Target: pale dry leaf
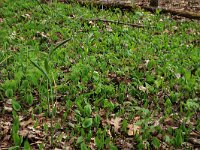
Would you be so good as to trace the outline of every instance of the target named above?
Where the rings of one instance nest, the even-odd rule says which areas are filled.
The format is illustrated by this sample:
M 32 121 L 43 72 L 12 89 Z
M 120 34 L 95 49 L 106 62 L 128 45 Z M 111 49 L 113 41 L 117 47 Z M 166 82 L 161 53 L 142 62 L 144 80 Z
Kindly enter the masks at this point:
M 106 26 L 106 30 L 109 32 L 112 32 L 113 31 L 111 27 L 112 26 Z
M 96 24 L 92 21 L 89 21 L 89 24 L 93 26 Z
M 19 130 L 19 135 L 23 137 L 27 137 L 27 136 L 29 133 L 29 131 L 25 129 L 20 131 Z
M 161 120 L 155 120 L 154 125 L 154 126 L 158 126 L 160 124 L 159 121 Z
M 3 141 L 7 141 L 10 140 L 11 136 L 12 135 L 6 135 L 3 139 Z
M 12 99 L 8 99 L 7 101 L 6 99 L 6 104 L 11 105 L 12 103 Z
M 176 31 L 177 29 L 178 31 L 178 27 L 176 26 L 171 27 Z
M 111 119 L 110 124 L 114 126 L 115 133 L 116 132 L 118 132 L 118 130 L 120 127 L 120 123 L 122 119 L 123 118 L 117 117 L 115 119 L 113 118 Z
M 147 88 L 143 86 L 139 86 L 139 90 L 145 92 L 147 91 Z
M 2 23 L 3 22 L 3 18 L 0 18 L 0 23 Z
M 29 120 L 21 122 L 20 125 L 22 128 L 23 128 L 29 125 L 29 124 L 33 124 L 34 123 L 31 117 Z
M 181 74 L 180 73 L 176 73 L 175 75 L 177 79 L 181 78 Z
M 68 18 L 73 19 L 76 17 L 74 14 L 72 14 L 68 16 Z
M 108 129 L 106 129 L 106 131 L 110 138 L 111 137 L 112 137 L 111 131 Z
M 92 136 L 89 146 L 90 144 L 90 148 L 91 150 L 95 150 L 96 146 L 95 142 L 95 138 L 93 137 Z
M 26 19 L 30 19 L 32 17 L 28 14 L 23 14 L 22 17 Z
M 200 139 L 196 138 L 189 138 L 189 142 L 195 145 L 196 145 L 200 146 Z
M 145 60 L 145 66 L 147 67 L 149 63 L 150 60 Z
M 128 127 L 128 135 L 131 136 L 135 135 L 137 132 L 139 135 L 141 127 L 137 125 L 131 124 L 129 124 Z
M 4 110 L 10 113 L 11 111 L 12 113 L 12 109 L 13 110 L 11 106 L 10 107 L 6 106 L 4 106 Z
M 136 116 L 135 118 L 134 116 L 134 121 L 136 121 L 140 120 L 140 116 Z

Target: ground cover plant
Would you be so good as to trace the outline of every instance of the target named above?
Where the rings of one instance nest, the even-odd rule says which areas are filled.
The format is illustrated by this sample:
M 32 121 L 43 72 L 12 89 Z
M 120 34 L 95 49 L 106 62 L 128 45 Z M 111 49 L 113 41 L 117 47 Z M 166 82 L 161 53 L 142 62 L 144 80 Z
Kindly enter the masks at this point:
M 170 16 L 150 13 L 139 10 L 132 12 L 123 11 L 117 8 L 103 10 L 93 6 L 81 6 L 75 3 L 64 4 L 60 3 L 55 3 L 40 4 L 36 1 L 13 0 L 1 0 L 0 5 L 0 134 L 0 149 L 108 149 L 186 149 L 194 149 L 199 147 L 200 125 L 199 109 L 200 101 L 200 29 L 198 21 L 173 20 Z M 97 18 L 123 22 L 124 24 L 100 21 Z M 129 24 L 139 24 L 144 26 L 139 28 Z

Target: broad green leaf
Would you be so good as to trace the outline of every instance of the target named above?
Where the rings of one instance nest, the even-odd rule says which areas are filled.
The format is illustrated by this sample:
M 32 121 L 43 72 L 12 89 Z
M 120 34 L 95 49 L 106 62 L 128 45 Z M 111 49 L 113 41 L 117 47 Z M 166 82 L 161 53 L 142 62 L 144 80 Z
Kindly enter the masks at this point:
M 92 118 L 86 118 L 83 122 L 82 124 L 83 128 L 88 128 L 92 126 Z
M 184 140 L 183 139 L 182 130 L 181 129 L 177 129 L 176 131 L 176 135 L 174 141 L 175 147 L 177 147 L 181 146 Z
M 33 96 L 34 95 L 31 94 L 27 95 L 27 103 L 30 105 L 34 104 L 33 103 Z
M 27 89 L 29 85 L 29 81 L 27 80 L 23 80 L 22 85 L 22 87 L 26 89 L 26 87 Z
M 29 143 L 27 139 L 24 144 L 24 150 L 31 150 L 30 144 Z
M 14 100 L 12 100 L 12 105 L 14 109 L 14 110 L 19 111 L 21 108 L 20 104 L 16 101 Z
M 114 144 L 110 144 L 110 150 L 118 150 L 118 149 Z
M 22 141 L 23 141 L 22 137 L 21 137 L 16 133 L 12 133 L 12 137 L 15 145 L 17 146 L 21 146 Z
M 13 90 L 11 89 L 7 89 L 5 93 L 6 97 L 10 98 L 13 97 Z
M 152 143 L 155 148 L 158 149 L 160 148 L 160 140 L 159 142 L 158 138 L 154 137 Z
M 95 143 L 98 149 L 100 149 L 101 148 L 103 143 L 101 141 L 98 137 L 95 137 Z
M 99 73 L 96 71 L 93 72 L 93 77 L 95 81 L 99 81 Z
M 79 144 L 83 142 L 83 137 L 81 135 L 79 138 L 78 136 L 77 143 L 78 144 Z
M 85 116 L 89 116 L 91 113 L 92 112 L 91 105 L 87 104 L 84 108 L 84 113 L 87 115 Z
M 88 149 L 85 143 L 81 143 L 81 150 L 88 150 Z

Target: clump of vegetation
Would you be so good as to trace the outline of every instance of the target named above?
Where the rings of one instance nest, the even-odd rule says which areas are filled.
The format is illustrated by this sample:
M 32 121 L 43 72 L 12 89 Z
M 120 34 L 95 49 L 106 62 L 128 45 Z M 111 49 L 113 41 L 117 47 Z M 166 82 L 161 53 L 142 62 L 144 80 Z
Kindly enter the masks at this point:
M 61 3 L 50 3 L 38 5 L 37 1 L 27 1 L 19 0 L 14 2 L 10 0 L 4 0 L 0 12 L 0 100 L 0 131 L 1 148 L 20 149 L 51 149 L 55 148 L 89 149 L 142 149 L 179 148 L 183 147 L 192 148 L 199 144 L 196 140 L 200 131 L 199 107 L 200 83 L 200 71 L 199 64 L 200 60 L 199 41 L 200 29 L 197 21 L 176 21 L 167 16 L 161 16 L 158 11 L 155 15 L 139 10 L 128 12 L 116 8 L 101 10 L 95 7 L 84 7 L 74 3 L 65 4 Z M 100 20 L 96 18 L 112 20 L 112 22 Z M 118 25 L 117 21 L 124 22 Z M 132 26 L 138 24 L 143 26 Z

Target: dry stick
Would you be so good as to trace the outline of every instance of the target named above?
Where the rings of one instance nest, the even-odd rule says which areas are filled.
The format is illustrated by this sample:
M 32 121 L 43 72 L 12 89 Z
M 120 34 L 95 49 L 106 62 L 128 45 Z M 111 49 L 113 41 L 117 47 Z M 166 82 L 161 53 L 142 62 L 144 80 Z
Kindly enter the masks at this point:
M 95 19 L 91 19 L 87 21 L 97 21 L 108 22 L 118 24 L 126 25 L 134 27 L 143 28 L 148 26 L 143 25 L 135 24 L 128 23 L 116 21 L 103 19 L 97 18 Z M 152 26 L 151 25 L 151 27 L 152 27 Z
M 132 10 L 136 8 L 137 6 L 131 3 L 131 1 L 114 0 L 70 0 L 70 2 L 76 2 L 82 5 L 86 5 L 91 4 L 95 6 L 100 6 L 104 5 L 102 6 L 110 8 L 112 7 L 117 8 L 115 7 L 129 10 Z
M 73 0 L 73 2 L 77 2 L 82 5 L 86 5 L 90 4 L 97 5 L 104 5 L 104 6 L 109 8 L 111 7 L 125 9 L 131 11 L 132 11 L 139 7 L 125 1 L 117 0 L 113 1 L 115 0 Z M 156 12 L 157 8 L 158 9 L 162 12 L 160 13 L 169 13 L 173 15 L 176 15 L 192 19 L 195 19 L 200 20 L 200 13 L 191 12 L 187 11 L 176 10 L 174 9 L 160 8 L 147 6 L 139 5 L 140 8 L 144 9 L 151 12 Z
M 158 7 L 143 6 L 139 6 L 143 9 L 151 12 L 156 12 L 157 9 L 160 10 L 160 13 L 170 13 L 172 15 L 177 15 L 183 17 L 185 17 L 191 19 L 195 19 L 200 20 L 200 13 L 191 12 L 187 11 L 178 10 L 174 9 L 160 8 L 162 7 L 156 8 Z
M 39 5 L 45 14 L 47 14 L 47 13 L 41 4 L 39 0 L 36 0 Z

